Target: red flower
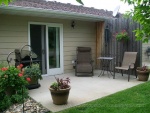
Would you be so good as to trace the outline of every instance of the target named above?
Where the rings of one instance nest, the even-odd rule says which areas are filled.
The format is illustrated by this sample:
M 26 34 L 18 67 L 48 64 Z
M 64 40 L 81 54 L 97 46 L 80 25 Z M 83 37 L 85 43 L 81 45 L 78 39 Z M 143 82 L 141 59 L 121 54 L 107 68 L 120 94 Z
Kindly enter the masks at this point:
M 22 77 L 24 75 L 21 73 L 19 73 L 18 76 Z
M 28 81 L 29 83 L 31 80 L 29 77 L 25 79 Z
M 22 68 L 23 66 L 23 64 L 18 65 Z
M 21 68 L 18 64 L 17 69 L 19 69 L 20 71 Z
M 9 69 L 5 67 L 4 67 L 0 70 L 5 71 Z

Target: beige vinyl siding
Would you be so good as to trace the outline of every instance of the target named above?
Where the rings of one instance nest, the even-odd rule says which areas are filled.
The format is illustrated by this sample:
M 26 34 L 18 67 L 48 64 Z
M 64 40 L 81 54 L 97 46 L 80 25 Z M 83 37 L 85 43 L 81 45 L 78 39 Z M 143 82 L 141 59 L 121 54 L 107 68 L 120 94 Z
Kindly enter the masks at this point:
M 64 70 L 65 72 L 69 72 L 74 71 L 73 68 L 72 59 L 73 61 L 76 57 L 76 48 L 79 46 L 91 47 L 92 49 L 92 56 L 95 61 L 96 57 L 95 59 L 96 47 L 96 27 L 94 22 L 83 21 L 75 20 L 75 25 L 74 30 L 71 26 L 71 24 L 72 20 L 56 19 L 50 18 L 32 17 L 24 16 L 0 15 L 0 60 L 6 60 L 7 54 L 12 51 L 14 51 L 15 48 L 21 48 L 23 45 L 28 44 L 28 22 L 32 22 L 51 23 L 58 23 L 63 24 L 63 43 L 64 49 L 63 47 L 64 63 Z
M 147 47 L 149 46 L 150 48 L 150 39 L 148 43 L 143 43 L 142 46 L 142 65 L 149 65 L 150 67 L 150 56 L 149 59 L 146 53 Z
M 0 15 L 0 61 L 6 61 L 6 59 L 9 53 L 10 52 L 14 51 L 15 48 L 19 48 L 24 45 L 27 44 L 28 40 L 27 41 L 28 37 L 28 33 L 27 31 L 28 31 L 27 27 L 28 23 L 26 23 L 26 21 L 23 17 L 19 17 L 6 15 Z M 11 58 L 14 58 L 14 55 L 12 55 Z
M 95 23 L 90 22 L 76 21 L 75 20 L 75 25 L 74 29 L 69 27 L 69 24 L 66 30 L 64 26 L 64 66 L 65 72 L 69 72 L 74 70 L 73 69 L 72 60 L 76 59 L 76 48 L 79 46 L 91 47 L 92 49 L 92 56 L 94 60 L 95 58 L 95 50 L 96 46 L 95 48 L 96 42 L 96 28 Z

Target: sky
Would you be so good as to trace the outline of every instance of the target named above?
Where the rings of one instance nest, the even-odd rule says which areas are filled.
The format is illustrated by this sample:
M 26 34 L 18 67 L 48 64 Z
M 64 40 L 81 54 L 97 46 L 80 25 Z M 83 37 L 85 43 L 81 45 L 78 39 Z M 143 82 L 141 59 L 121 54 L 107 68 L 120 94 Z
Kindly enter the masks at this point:
M 82 0 L 82 1 L 84 4 L 84 6 L 89 7 L 93 7 L 97 9 L 104 9 L 109 11 L 113 11 L 117 9 L 116 7 L 120 6 L 119 11 L 121 13 L 125 13 L 125 12 L 130 10 L 132 7 L 127 5 L 128 4 L 125 4 L 119 0 Z M 63 3 L 70 3 L 76 5 L 82 5 L 80 4 L 77 2 L 75 1 L 77 0 L 46 0 L 49 1 L 55 1 Z

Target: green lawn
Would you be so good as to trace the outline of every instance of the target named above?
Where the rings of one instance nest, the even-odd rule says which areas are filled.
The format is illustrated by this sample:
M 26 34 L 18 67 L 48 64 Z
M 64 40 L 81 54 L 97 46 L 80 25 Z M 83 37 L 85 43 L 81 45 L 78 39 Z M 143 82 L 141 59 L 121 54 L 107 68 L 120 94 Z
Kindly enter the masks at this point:
M 149 113 L 150 111 L 150 83 L 148 80 L 148 82 L 141 84 L 126 90 L 118 92 L 109 96 L 99 99 L 83 104 L 78 106 L 67 109 L 63 111 L 57 112 L 60 113 Z

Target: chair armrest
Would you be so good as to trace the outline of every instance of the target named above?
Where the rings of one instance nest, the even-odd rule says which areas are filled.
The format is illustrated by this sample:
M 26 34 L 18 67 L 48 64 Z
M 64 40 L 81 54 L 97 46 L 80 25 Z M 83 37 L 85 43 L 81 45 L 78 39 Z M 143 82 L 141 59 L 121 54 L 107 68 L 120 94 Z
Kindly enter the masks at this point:
M 129 64 L 129 68 L 130 68 L 132 64 L 135 65 L 135 63 L 131 63 Z

